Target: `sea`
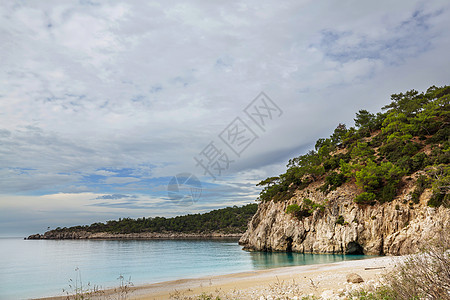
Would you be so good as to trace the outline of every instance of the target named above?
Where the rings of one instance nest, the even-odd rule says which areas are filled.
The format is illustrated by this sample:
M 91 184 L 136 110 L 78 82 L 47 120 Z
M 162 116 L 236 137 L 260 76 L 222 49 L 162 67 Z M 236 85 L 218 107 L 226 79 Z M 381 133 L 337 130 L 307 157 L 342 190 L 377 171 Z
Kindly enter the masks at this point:
M 118 287 L 122 283 L 131 282 L 134 286 L 184 278 L 195 278 L 212 275 L 217 275 L 290 266 L 327 263 L 367 258 L 362 255 L 318 255 L 293 253 L 244 252 L 235 239 L 167 240 L 25 240 L 21 238 L 0 238 L 0 300 L 26 299 L 62 295 L 73 292 L 82 285 L 83 289 Z

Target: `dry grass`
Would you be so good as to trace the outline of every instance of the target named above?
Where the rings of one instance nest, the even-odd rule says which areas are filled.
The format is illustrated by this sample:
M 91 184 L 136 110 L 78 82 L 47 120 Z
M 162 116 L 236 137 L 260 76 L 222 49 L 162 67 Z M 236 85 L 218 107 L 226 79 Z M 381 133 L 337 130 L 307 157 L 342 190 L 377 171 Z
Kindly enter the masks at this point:
M 80 268 L 75 268 L 76 274 L 75 280 L 71 279 L 69 281 L 69 289 L 63 289 L 63 291 L 66 295 L 66 300 L 126 300 L 131 295 L 133 283 L 131 281 L 131 276 L 127 281 L 122 274 L 118 278 L 119 282 L 119 286 L 114 289 L 112 293 L 107 293 L 98 286 L 96 285 L 91 285 L 91 282 L 84 285 L 82 280 Z
M 225 292 L 220 289 L 217 289 L 213 292 L 207 293 L 203 293 L 199 295 L 187 295 L 188 291 L 184 292 L 176 291 L 172 294 L 170 294 L 170 300 L 246 300 L 250 299 L 267 300 L 288 300 L 292 299 L 301 300 L 317 300 L 318 298 L 312 295 L 307 295 L 305 289 L 298 284 L 295 280 L 289 281 L 279 280 L 277 276 L 277 281 L 267 287 L 262 288 L 258 288 L 242 291 L 236 290 Z M 313 281 L 310 278 L 310 292 L 317 292 L 318 287 L 318 283 Z
M 450 299 L 450 236 L 449 238 L 450 231 L 446 231 L 439 235 L 439 239 L 433 243 L 421 254 L 408 257 L 404 263 L 399 265 L 395 273 L 391 274 L 391 278 L 388 282 L 390 287 L 399 299 L 412 299 L 416 298 L 431 299 Z

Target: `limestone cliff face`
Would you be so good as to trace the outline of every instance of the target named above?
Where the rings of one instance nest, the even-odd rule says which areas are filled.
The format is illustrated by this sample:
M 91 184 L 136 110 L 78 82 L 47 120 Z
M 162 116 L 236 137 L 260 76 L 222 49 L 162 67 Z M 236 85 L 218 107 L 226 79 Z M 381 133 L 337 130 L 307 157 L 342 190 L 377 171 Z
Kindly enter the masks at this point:
M 306 253 L 340 253 L 349 254 L 353 253 L 399 255 L 417 252 L 424 244 L 435 236 L 437 232 L 450 224 L 450 210 L 443 207 L 433 208 L 426 206 L 426 202 L 432 192 L 426 191 L 421 197 L 421 203 L 411 206 L 408 202 L 408 195 L 412 188 L 411 182 L 404 190 L 402 194 L 394 202 L 369 206 L 359 206 L 352 201 L 359 192 L 353 184 L 346 184 L 327 194 L 317 191 L 319 183 L 310 185 L 307 189 L 299 191 L 288 201 L 275 203 L 271 201 L 260 204 L 257 212 L 249 224 L 248 229 L 241 238 L 239 242 L 246 250 L 263 251 L 290 251 Z M 324 211 L 317 210 L 310 216 L 300 220 L 290 215 L 285 213 L 287 206 L 296 203 L 300 205 L 304 197 L 322 204 L 327 198 L 328 202 Z M 342 225 L 335 223 L 340 215 L 346 222 Z

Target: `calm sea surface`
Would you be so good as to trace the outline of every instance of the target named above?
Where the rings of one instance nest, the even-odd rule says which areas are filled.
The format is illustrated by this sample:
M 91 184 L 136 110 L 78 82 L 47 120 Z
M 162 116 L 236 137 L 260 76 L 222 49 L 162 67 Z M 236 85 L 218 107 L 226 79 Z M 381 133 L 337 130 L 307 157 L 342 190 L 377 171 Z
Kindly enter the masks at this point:
M 63 295 L 63 289 L 69 289 L 69 281 L 81 277 L 84 286 L 89 282 L 94 285 L 104 288 L 112 287 L 120 285 L 118 278 L 121 274 L 127 279 L 131 277 L 131 282 L 135 285 L 185 278 L 190 278 L 287 266 L 324 263 L 365 258 L 360 255 L 315 255 L 288 253 L 252 253 L 241 250 L 236 240 L 127 240 L 123 241 L 83 240 L 29 240 L 6 238 L 0 238 L 0 300 L 24 299 L 48 296 Z

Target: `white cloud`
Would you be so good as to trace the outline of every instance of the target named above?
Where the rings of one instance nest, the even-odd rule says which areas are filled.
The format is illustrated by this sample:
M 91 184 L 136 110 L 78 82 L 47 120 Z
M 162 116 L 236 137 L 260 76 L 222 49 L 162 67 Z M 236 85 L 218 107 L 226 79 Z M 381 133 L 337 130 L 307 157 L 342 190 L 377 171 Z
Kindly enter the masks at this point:
M 103 181 L 107 184 L 125 184 L 138 181 L 140 180 L 139 178 L 131 177 L 110 177 L 106 179 Z
M 287 159 L 308 149 L 317 138 L 329 135 L 340 121 L 350 126 L 355 112 L 362 108 L 377 110 L 387 102 L 390 94 L 411 89 L 424 89 L 433 84 L 448 84 L 450 34 L 449 4 L 445 1 L 379 1 L 375 2 L 347 1 L 334 2 L 290 1 L 280 3 L 273 1 L 230 2 L 219 5 L 212 2 L 104 2 L 98 5 L 52 1 L 5 2 L 0 3 L 0 55 L 2 59 L 0 78 L 0 191 L 15 196 L 25 194 L 56 194 L 60 192 L 113 194 L 119 191 L 106 185 L 120 184 L 117 188 L 144 192 L 153 181 L 160 191 L 164 180 L 180 172 L 203 173 L 195 165 L 193 158 L 228 125 L 262 89 L 284 110 L 283 116 L 271 123 L 266 132 L 258 131 L 259 138 L 235 163 L 221 184 L 235 190 L 235 196 L 227 198 L 230 204 L 246 197 L 231 182 L 253 182 L 282 172 Z M 74 208 L 84 209 L 80 198 L 72 198 Z M 258 191 L 247 188 L 250 195 Z
M 97 170 L 99 171 L 95 171 L 94 174 L 102 176 L 112 176 L 117 175 L 117 172 L 113 172 L 105 170 Z

